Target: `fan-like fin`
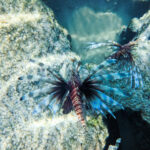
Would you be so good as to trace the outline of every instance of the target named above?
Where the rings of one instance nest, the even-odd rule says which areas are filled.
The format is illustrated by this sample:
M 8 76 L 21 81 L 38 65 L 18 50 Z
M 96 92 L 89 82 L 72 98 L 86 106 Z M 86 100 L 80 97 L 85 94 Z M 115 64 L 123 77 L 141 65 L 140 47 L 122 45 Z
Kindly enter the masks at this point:
M 142 87 L 143 87 L 143 83 L 142 76 L 138 67 L 135 66 L 133 69 L 133 73 L 135 85 L 135 88 L 137 88 L 141 86 Z
M 106 46 L 113 46 L 120 47 L 121 45 L 113 41 L 108 41 L 104 42 L 97 42 L 99 43 L 95 42 L 89 42 L 87 43 L 88 45 L 86 49 L 91 50 L 89 49 L 94 49 Z
M 98 98 L 93 99 L 95 100 L 90 101 L 91 106 L 96 110 L 100 110 L 102 107 L 104 109 L 109 113 L 116 119 L 116 118 L 110 109 Z
M 143 82 L 142 75 L 140 73 L 138 74 L 139 78 L 141 87 L 143 87 Z
M 27 80 L 36 81 L 40 81 L 44 82 L 51 83 L 51 78 L 45 76 L 33 75 L 35 76 L 31 75 L 26 75 L 28 76 L 21 76 L 17 79 L 22 80 Z
M 90 42 L 88 46 L 87 45 L 87 49 L 91 50 L 89 49 L 94 49 L 105 46 L 108 46 L 108 43 L 104 43 L 100 42 L 98 43 L 94 42 Z
M 65 95 L 68 93 L 69 89 L 69 88 L 68 84 L 64 81 L 63 80 L 61 81 L 57 81 L 53 82 L 53 86 L 54 85 L 51 89 L 51 93 L 54 93 L 53 98 L 58 98 L 59 100 L 64 99 Z
M 88 80 L 84 80 L 84 81 L 80 87 L 80 91 L 85 95 L 86 99 L 93 99 L 94 97 L 97 93 L 96 89 L 99 87 L 94 84 L 98 82 L 93 80 L 87 79 Z
M 104 85 L 100 84 L 99 86 L 102 91 L 104 91 L 117 95 L 124 97 L 128 97 L 129 96 L 122 91 L 116 88 L 114 88 Z
M 134 87 L 133 82 L 133 71 L 131 67 L 129 67 L 130 73 L 130 84 L 131 88 Z
M 103 108 L 109 113 L 116 119 L 115 115 L 114 115 L 110 109 L 101 101 L 100 102 L 100 106 Z
M 55 71 L 49 70 L 50 73 L 58 80 L 62 82 L 66 82 L 65 81 L 61 75 Z
M 134 88 L 139 88 L 140 86 L 143 87 L 143 83 L 142 76 L 138 67 L 136 66 L 132 67 L 134 68 L 130 67 L 129 70 L 130 68 L 130 74 L 131 78 L 130 76 L 131 87 Z
M 103 110 L 100 108 L 100 109 L 95 112 L 102 114 L 100 115 L 103 115 L 107 120 L 107 117 Z
M 114 80 L 128 78 L 129 77 L 129 73 L 111 73 L 107 74 L 101 75 L 96 75 L 95 78 L 102 81 L 105 80 Z
M 57 112 L 59 111 L 61 106 L 60 103 L 59 104 L 57 99 L 53 99 L 48 106 L 48 107 L 50 110 L 53 116 L 56 115 Z
M 32 113 L 33 114 L 35 115 L 41 112 L 42 108 L 43 107 L 47 107 L 51 98 L 52 98 L 52 95 L 49 95 L 45 97 L 35 108 Z
M 67 98 L 64 103 L 62 107 L 63 108 L 63 112 L 64 114 L 68 114 L 72 109 L 73 111 L 73 107 L 72 102 L 69 96 L 67 96 Z
M 37 114 L 41 112 L 42 108 L 43 107 L 47 107 L 49 104 L 49 102 L 52 97 L 52 95 L 49 95 L 47 96 L 37 105 L 33 111 L 33 114 Z
M 107 67 L 111 65 L 116 63 L 118 61 L 115 59 L 108 59 L 104 61 L 101 63 L 101 64 L 97 66 L 96 70 L 102 69 L 103 67 Z
M 110 97 L 99 91 L 98 92 L 98 93 L 102 100 L 106 102 L 107 104 L 111 104 L 113 106 L 118 106 L 122 109 L 124 109 L 124 107 L 116 101 Z
M 41 89 L 37 89 L 26 94 L 19 99 L 22 100 L 26 100 L 30 97 L 33 97 L 34 98 L 39 96 L 40 95 L 44 94 L 49 93 L 52 87 L 51 86 L 47 86 Z
M 103 62 L 99 65 L 93 70 L 92 71 L 90 75 L 86 78 L 85 79 L 83 82 L 84 83 L 88 82 L 91 78 L 92 77 L 97 73 L 98 73 L 98 71 L 104 67 L 110 66 L 112 64 L 116 63 L 117 60 L 115 59 L 107 59 L 107 60 Z
M 138 73 L 136 72 L 134 72 L 133 75 L 134 76 L 135 88 L 137 88 L 141 85 L 140 84 L 138 76 Z
M 90 103 L 92 107 L 94 110 L 95 111 L 98 113 L 100 113 L 106 118 L 107 118 L 100 105 L 99 106 L 99 102 L 97 100 L 94 100 L 90 101 Z

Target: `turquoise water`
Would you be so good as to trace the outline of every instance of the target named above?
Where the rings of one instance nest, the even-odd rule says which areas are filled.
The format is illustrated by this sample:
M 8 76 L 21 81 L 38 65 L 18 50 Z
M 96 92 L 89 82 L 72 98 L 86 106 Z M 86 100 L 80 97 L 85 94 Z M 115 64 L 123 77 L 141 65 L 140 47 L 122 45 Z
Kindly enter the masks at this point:
M 125 1 L 123 0 L 82 0 L 84 1 L 78 0 L 68 0 L 64 1 L 60 0 L 46 0 L 45 3 L 51 8 L 52 8 L 55 14 L 56 18 L 61 25 L 66 28 L 71 36 L 71 40 L 72 50 L 73 51 L 80 55 L 83 61 L 86 62 L 100 63 L 101 62 L 112 53 L 112 49 L 109 49 L 109 47 L 103 47 L 88 51 L 86 47 L 89 42 L 105 42 L 109 40 L 116 41 L 123 41 L 120 37 L 121 32 L 126 28 L 130 21 L 134 17 L 139 17 L 147 11 L 149 7 L 147 2 L 134 1 L 130 0 Z

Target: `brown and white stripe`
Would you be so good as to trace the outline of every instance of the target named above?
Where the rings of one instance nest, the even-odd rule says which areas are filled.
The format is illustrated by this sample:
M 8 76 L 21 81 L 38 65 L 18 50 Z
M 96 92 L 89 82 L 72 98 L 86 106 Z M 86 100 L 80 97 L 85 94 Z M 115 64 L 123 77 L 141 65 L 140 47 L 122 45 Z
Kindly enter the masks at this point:
M 78 117 L 81 122 L 81 124 L 85 127 L 86 126 L 85 121 L 83 114 L 82 104 L 81 100 L 80 91 L 78 87 L 74 84 L 72 84 L 71 89 L 72 89 L 70 93 L 70 98 L 71 98 L 74 109 Z

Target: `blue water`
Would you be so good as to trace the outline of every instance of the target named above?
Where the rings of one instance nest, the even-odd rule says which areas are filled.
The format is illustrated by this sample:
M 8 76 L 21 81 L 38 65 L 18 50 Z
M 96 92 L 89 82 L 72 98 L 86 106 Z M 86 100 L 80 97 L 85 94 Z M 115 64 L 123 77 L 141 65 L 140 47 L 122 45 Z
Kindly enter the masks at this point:
M 130 0 L 74 0 L 64 0 L 66 1 L 58 0 L 43 0 L 49 7 L 53 9 L 56 18 L 60 25 L 67 29 L 71 36 L 71 40 L 72 50 L 73 51 L 80 55 L 84 63 L 85 62 L 99 63 L 101 62 L 112 53 L 112 49 L 109 49 L 109 47 L 103 47 L 95 49 L 91 51 L 87 51 L 86 47 L 89 42 L 104 42 L 109 40 L 116 41 L 121 41 L 120 36 L 121 32 L 126 28 L 130 21 L 134 17 L 139 17 L 143 15 L 149 8 L 149 6 L 147 2 L 134 1 Z

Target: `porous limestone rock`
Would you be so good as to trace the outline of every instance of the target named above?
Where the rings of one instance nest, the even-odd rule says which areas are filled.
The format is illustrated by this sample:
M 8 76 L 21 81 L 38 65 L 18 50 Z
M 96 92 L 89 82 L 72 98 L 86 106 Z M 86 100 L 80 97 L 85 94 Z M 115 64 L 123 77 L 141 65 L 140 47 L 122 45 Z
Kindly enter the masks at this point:
M 28 74 L 36 75 L 44 72 L 43 67 L 41 70 L 39 64 L 32 60 L 27 62 L 23 61 L 19 71 L 14 75 L 6 86 L 2 88 L 1 98 L 0 103 L 0 118 L 1 122 L 0 127 L 0 149 L 8 149 L 12 150 L 21 149 L 31 150 L 29 149 L 49 150 L 53 150 L 58 149 L 62 150 L 79 149 L 86 149 L 91 150 L 95 149 L 100 150 L 105 146 L 105 140 L 108 136 L 108 132 L 106 126 L 104 125 L 101 116 L 97 119 L 87 119 L 87 125 L 86 132 L 78 120 L 76 115 L 73 111 L 68 115 L 59 114 L 53 118 L 51 118 L 50 111 L 51 110 L 45 109 L 38 115 L 33 115 L 33 111 L 36 106 L 38 102 L 36 99 L 29 98 L 28 100 L 24 101 L 20 101 L 20 97 L 25 94 L 33 90 L 44 86 L 40 83 L 31 82 L 28 80 L 18 80 L 19 77 L 23 75 L 24 76 Z M 65 54 L 51 54 L 46 57 L 39 58 L 36 60 L 50 66 L 51 68 L 56 67 L 60 67 L 63 62 L 69 59 L 74 59 L 72 58 L 80 59 L 75 54 L 71 53 Z
M 140 111 L 143 118 L 145 120 L 150 123 L 150 80 L 150 11 L 146 12 L 140 19 L 136 18 L 132 19 L 132 20 L 126 31 L 126 35 L 131 35 L 132 39 L 133 40 L 137 40 L 136 44 L 132 51 L 133 56 L 136 66 L 138 67 L 143 79 L 143 86 L 142 86 L 139 88 L 130 90 L 132 94 L 131 95 L 130 99 L 125 101 L 121 101 L 121 102 L 125 107 L 129 107 L 133 110 L 138 111 Z
M 11 0 L 6 1 L 2 0 L 0 3 L 0 76 L 2 80 L 7 81 L 10 79 L 10 75 L 13 75 L 15 71 L 13 70 L 17 70 L 18 63 L 24 60 L 29 59 L 33 57 L 40 57 L 44 55 L 47 55 L 52 52 L 64 52 L 70 50 L 70 44 L 67 38 L 67 33 L 64 29 L 59 26 L 57 22 L 54 18 L 54 14 L 50 9 L 43 5 L 43 3 L 39 0 L 31 0 L 27 1 L 25 0 L 21 1 L 19 0 L 15 1 Z
M 89 120 L 87 123 L 87 131 L 84 130 L 78 121 L 76 114 L 72 112 L 70 115 L 59 115 L 52 119 L 47 109 L 38 116 L 34 116 L 32 113 L 37 101 L 33 99 L 30 99 L 26 101 L 20 101 L 20 97 L 24 94 L 42 85 L 43 84 L 37 85 L 33 83 L 18 80 L 18 77 L 31 73 L 36 75 L 39 70 L 39 66 L 33 60 L 44 62 L 52 67 L 57 66 L 61 67 L 62 62 L 73 58 L 79 59 L 79 57 L 73 53 L 70 52 L 70 44 L 67 38 L 67 32 L 57 24 L 52 11 L 48 8 L 39 0 L 15 0 L 17 1 L 9 0 L 1 0 L 0 5 L 0 76 L 0 150 L 20 150 L 18 149 L 26 150 L 65 150 L 85 149 L 94 150 L 92 149 L 102 150 L 105 144 L 105 140 L 108 135 L 107 129 L 100 118 L 94 122 Z

